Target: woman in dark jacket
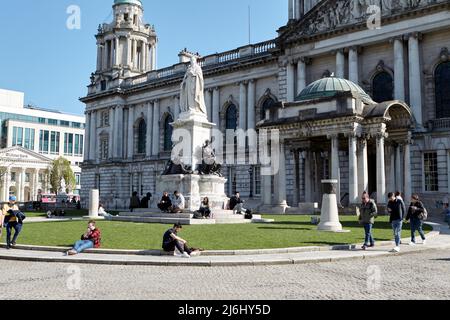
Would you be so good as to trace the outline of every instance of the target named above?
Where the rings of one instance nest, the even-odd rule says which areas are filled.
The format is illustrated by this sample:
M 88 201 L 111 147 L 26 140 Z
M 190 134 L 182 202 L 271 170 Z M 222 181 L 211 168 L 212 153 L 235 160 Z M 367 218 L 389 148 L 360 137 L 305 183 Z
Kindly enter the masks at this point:
M 203 218 L 210 218 L 211 212 L 209 201 L 209 199 L 210 198 L 206 197 L 202 200 L 199 211 L 202 215 Z
M 419 199 L 419 195 L 412 195 L 411 202 L 406 219 L 406 221 L 410 221 L 411 225 L 411 240 L 410 245 L 416 245 L 415 234 L 417 230 L 422 238 L 422 243 L 426 245 L 426 238 L 423 229 L 423 217 L 425 210 L 423 203 Z

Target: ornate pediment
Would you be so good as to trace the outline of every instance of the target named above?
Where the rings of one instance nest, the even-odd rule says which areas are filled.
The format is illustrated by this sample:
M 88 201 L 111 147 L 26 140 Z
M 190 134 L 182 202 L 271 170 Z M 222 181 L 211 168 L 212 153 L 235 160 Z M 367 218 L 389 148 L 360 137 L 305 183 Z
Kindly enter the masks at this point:
M 0 150 L 0 158 L 5 162 L 13 162 L 11 163 L 20 162 L 24 162 L 31 163 L 29 162 L 40 163 L 46 163 L 51 164 L 52 160 L 42 155 L 35 152 L 31 151 L 18 146 L 14 146 L 16 147 L 12 147 Z
M 404 14 L 410 11 L 437 5 L 441 3 L 450 3 L 450 0 L 322 0 L 309 12 L 299 21 L 292 23 L 281 29 L 280 40 L 286 42 L 290 42 L 320 34 L 331 32 L 353 25 L 363 25 L 367 26 L 368 21 L 374 21 L 375 17 L 387 17 L 399 14 Z

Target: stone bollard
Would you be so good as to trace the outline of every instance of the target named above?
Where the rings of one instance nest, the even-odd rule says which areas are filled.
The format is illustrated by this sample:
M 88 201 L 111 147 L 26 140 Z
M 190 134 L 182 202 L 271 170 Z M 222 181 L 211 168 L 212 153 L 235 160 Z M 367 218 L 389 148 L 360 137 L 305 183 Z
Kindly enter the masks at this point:
M 322 180 L 323 195 L 322 204 L 320 223 L 317 230 L 321 231 L 342 232 L 342 226 L 339 220 L 339 216 L 337 204 L 337 197 L 336 193 L 338 181 L 336 180 Z
M 89 206 L 89 218 L 91 218 L 95 219 L 99 217 L 98 213 L 99 209 L 99 190 L 93 189 L 90 191 Z

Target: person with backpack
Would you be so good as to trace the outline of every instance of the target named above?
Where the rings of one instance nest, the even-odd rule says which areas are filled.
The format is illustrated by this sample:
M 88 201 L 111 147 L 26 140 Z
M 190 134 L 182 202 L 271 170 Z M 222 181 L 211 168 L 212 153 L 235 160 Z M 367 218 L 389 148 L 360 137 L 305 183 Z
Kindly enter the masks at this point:
M 404 204 L 402 200 L 396 198 L 395 194 L 391 192 L 388 196 L 389 201 L 387 205 L 387 210 L 390 216 L 390 222 L 392 226 L 394 232 L 395 242 L 395 246 L 391 252 L 396 253 L 400 252 L 401 237 L 403 222 L 404 216 L 405 218 Z
M 359 223 L 364 226 L 365 234 L 365 241 L 362 247 L 363 250 L 366 250 L 367 248 L 371 248 L 375 246 L 375 242 L 372 233 L 374 223 L 377 216 L 378 210 L 374 200 L 370 199 L 368 192 L 364 192 L 362 196 L 362 202 L 359 208 L 360 212 L 359 213 Z
M 426 239 L 425 234 L 423 230 L 423 221 L 428 218 L 428 213 L 422 202 L 420 200 L 418 195 L 413 195 L 411 198 L 411 202 L 406 219 L 407 222 L 410 221 L 411 231 L 411 240 L 410 245 L 416 245 L 416 240 L 415 235 L 417 230 L 422 238 L 422 244 L 426 246 Z
M 7 234 L 6 241 L 7 245 L 6 248 L 8 250 L 15 246 L 18 237 L 22 230 L 23 224 L 23 220 L 26 217 L 19 211 L 19 207 L 16 203 L 17 199 L 15 196 L 9 196 L 9 203 L 5 204 L 2 208 L 0 220 L 0 229 L 2 230 L 5 225 Z M 12 229 L 14 229 L 14 235 L 11 241 Z

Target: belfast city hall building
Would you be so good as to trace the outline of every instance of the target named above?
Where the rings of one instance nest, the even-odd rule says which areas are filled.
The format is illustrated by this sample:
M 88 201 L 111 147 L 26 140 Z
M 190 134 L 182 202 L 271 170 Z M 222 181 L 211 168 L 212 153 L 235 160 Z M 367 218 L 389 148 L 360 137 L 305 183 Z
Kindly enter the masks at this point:
M 450 0 L 289 0 L 289 21 L 279 29 L 277 38 L 220 53 L 199 55 L 198 60 L 203 70 L 205 82 L 205 99 L 209 120 L 221 130 L 280 130 L 280 170 L 273 176 L 262 176 L 259 164 L 223 163 L 222 173 L 227 180 L 226 193 L 241 192 L 241 196 L 276 212 L 296 212 L 303 205 L 321 201 L 321 179 L 338 179 L 339 202 L 343 208 L 358 203 L 362 192 L 367 190 L 378 203 L 385 204 L 388 191 L 402 191 L 406 199 L 417 192 L 429 207 L 438 210 L 446 200 L 450 186 Z M 184 50 L 179 53 L 179 63 L 163 69 L 156 68 L 158 37 L 153 26 L 144 23 L 143 6 L 141 0 L 115 0 L 113 5 L 114 17 L 112 23 L 99 25 L 97 36 L 97 70 L 92 73 L 87 96 L 80 100 L 86 104 L 86 147 L 82 169 L 82 198 L 86 207 L 90 189 L 99 189 L 101 201 L 109 208 L 126 208 L 132 191 L 143 195 L 151 191 L 155 196 L 157 177 L 164 171 L 172 149 L 172 124 L 180 113 L 180 86 L 189 64 L 190 51 Z

